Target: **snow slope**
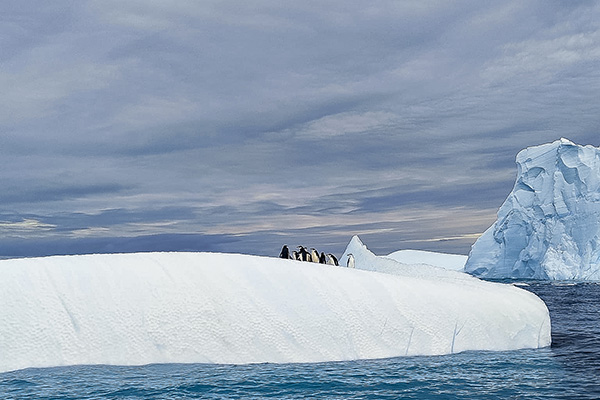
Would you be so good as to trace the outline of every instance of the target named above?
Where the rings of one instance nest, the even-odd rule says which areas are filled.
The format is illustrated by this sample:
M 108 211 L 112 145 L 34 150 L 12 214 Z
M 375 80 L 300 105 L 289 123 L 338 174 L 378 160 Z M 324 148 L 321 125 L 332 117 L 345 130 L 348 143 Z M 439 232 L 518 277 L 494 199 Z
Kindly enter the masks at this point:
M 415 276 L 409 271 L 400 276 L 290 260 L 233 254 L 197 253 L 137 253 L 123 254 L 60 256 L 0 261 L 0 372 L 24 368 L 82 364 L 140 365 L 149 363 L 190 362 L 210 363 L 309 362 L 377 358 L 410 355 L 444 354 L 468 350 L 501 350 L 544 347 L 550 344 L 550 324 L 547 307 L 533 294 L 512 286 L 484 282 L 461 273 L 436 269 L 440 275 Z M 356 250 L 357 266 L 361 267 L 368 258 L 368 250 Z M 390 259 L 373 258 L 370 265 L 396 262 Z
M 600 280 L 600 148 L 576 145 L 564 138 L 552 143 L 525 149 L 517 155 L 518 174 L 514 188 L 498 211 L 498 220 L 473 244 L 465 269 L 468 273 L 487 278 L 514 278 L 564 280 Z
M 463 255 L 441 253 L 418 250 L 405 250 L 399 250 L 386 256 L 399 262 L 407 264 L 426 264 L 450 270 L 461 271 L 463 270 L 468 257 Z

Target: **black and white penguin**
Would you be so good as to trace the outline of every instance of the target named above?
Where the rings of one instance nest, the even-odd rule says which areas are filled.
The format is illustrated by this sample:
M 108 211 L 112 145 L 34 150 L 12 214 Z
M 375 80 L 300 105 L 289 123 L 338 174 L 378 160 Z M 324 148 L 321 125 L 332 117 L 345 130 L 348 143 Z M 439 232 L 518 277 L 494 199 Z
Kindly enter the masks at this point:
M 304 246 L 297 246 L 299 250 L 299 257 L 300 261 L 310 261 L 310 255 L 307 250 Z
M 324 252 L 321 252 L 319 259 L 319 263 L 322 264 L 327 264 L 327 258 Z
M 320 261 L 320 257 L 318 252 L 315 248 L 311 248 L 311 254 L 310 252 L 311 260 L 311 261 L 315 263 L 319 263 Z
M 280 253 L 279 258 L 288 259 L 290 258 L 289 250 L 287 246 L 288 245 L 284 245 Z
M 337 259 L 333 254 L 329 253 L 327 255 L 327 264 L 332 265 L 339 266 L 339 264 Z
M 292 253 L 292 257 L 290 257 L 294 260 L 298 260 L 299 261 L 300 259 L 299 257 L 299 253 L 298 252 L 294 250 Z
M 354 257 L 352 253 L 350 253 L 348 254 L 347 267 L 350 268 L 355 268 L 355 261 Z

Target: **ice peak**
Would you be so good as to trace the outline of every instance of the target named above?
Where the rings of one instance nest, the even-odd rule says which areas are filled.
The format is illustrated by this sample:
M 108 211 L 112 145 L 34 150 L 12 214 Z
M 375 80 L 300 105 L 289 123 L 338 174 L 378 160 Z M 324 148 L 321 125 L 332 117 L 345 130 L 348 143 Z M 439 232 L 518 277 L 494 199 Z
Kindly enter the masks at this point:
M 348 245 L 348 247 L 352 246 L 353 247 L 361 247 L 366 249 L 366 245 L 362 242 L 358 235 L 354 235 Z
M 554 143 L 556 143 L 558 142 L 563 145 L 574 145 L 576 144 L 566 138 L 561 138 Z

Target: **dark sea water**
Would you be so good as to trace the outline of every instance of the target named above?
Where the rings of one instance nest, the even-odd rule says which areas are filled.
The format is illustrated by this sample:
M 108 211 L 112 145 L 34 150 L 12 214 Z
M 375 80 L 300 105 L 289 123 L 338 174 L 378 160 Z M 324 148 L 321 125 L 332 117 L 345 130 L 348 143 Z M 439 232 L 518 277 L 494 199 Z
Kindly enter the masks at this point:
M 289 399 L 600 399 L 600 284 L 566 284 L 530 282 L 526 289 L 535 292 L 547 303 L 551 313 L 553 346 L 545 349 L 504 352 L 470 352 L 446 356 L 395 358 L 391 359 L 311 364 L 268 364 L 233 366 L 229 365 L 182 364 L 152 365 L 139 367 L 83 366 L 25 370 L 0 374 L 0 399 L 251 399 L 264 398 Z

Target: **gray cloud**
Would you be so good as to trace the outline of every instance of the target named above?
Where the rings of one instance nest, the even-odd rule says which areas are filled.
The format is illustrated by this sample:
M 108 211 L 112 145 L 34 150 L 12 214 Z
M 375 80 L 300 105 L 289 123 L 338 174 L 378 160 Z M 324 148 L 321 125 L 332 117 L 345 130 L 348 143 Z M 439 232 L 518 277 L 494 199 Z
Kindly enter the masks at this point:
M 600 7 L 592 2 L 498 2 L 478 1 L 444 2 L 400 1 L 284 4 L 268 0 L 244 4 L 228 1 L 85 1 L 2 3 L 0 88 L 0 178 L 3 184 L 0 226 L 6 237 L 46 241 L 46 249 L 105 249 L 127 237 L 140 249 L 163 248 L 160 237 L 174 250 L 189 248 L 187 237 L 199 238 L 196 248 L 274 254 L 283 242 L 323 244 L 340 253 L 353 233 L 363 234 L 368 245 L 382 253 L 409 247 L 466 253 L 476 234 L 484 231 L 512 186 L 515 174 L 514 157 L 522 148 L 566 137 L 578 143 L 598 145 L 600 70 Z M 19 255 L 36 254 L 26 242 L 19 242 Z

